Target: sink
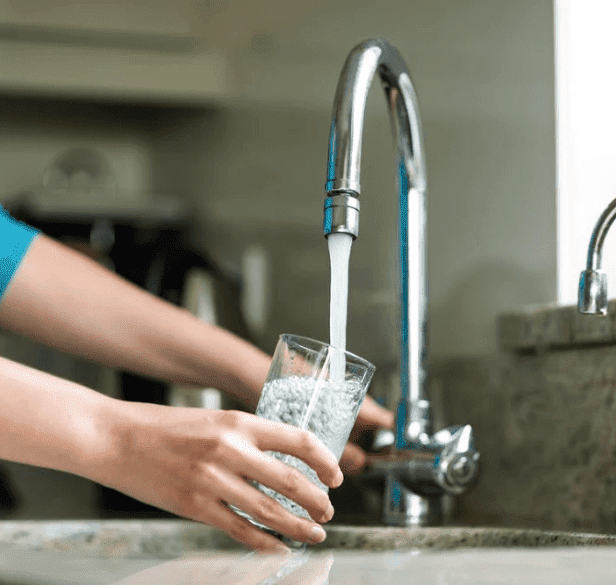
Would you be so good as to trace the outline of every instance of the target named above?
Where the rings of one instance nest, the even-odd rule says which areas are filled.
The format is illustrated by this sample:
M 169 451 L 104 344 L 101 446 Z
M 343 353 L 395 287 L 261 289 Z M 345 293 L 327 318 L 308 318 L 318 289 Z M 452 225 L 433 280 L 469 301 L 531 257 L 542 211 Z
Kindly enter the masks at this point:
M 73 583 L 97 585 L 192 584 L 228 585 L 239 583 L 247 585 L 359 585 L 363 583 L 380 583 L 444 585 L 472 582 L 478 585 L 511 584 L 564 584 L 591 585 L 610 582 L 616 563 L 616 535 L 582 534 L 534 530 L 476 527 L 399 528 L 386 527 L 327 526 L 328 537 L 324 544 L 309 548 L 307 553 L 294 552 L 287 556 L 259 555 L 247 550 L 216 529 L 184 520 L 116 520 L 94 521 L 0 521 L 0 583 L 15 585 L 55 585 Z
M 183 520 L 114 520 L 94 521 L 81 520 L 77 521 L 26 521 L 0 522 L 0 543 L 16 544 L 38 551 L 58 551 L 82 554 L 93 557 L 164 560 L 201 552 L 247 552 L 247 549 L 217 529 L 197 523 Z M 324 543 L 310 547 L 311 551 L 329 550 L 336 551 L 436 551 L 475 548 L 543 548 L 566 547 L 616 547 L 616 535 L 603 535 L 521 529 L 474 527 L 397 528 L 391 527 L 326 526 L 327 538 Z

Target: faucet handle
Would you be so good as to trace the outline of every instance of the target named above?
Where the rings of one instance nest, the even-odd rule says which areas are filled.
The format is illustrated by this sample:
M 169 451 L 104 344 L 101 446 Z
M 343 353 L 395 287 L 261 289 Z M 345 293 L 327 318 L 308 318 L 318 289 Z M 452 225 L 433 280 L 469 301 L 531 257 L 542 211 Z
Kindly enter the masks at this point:
M 367 478 L 394 474 L 404 487 L 418 494 L 431 497 L 446 493 L 458 496 L 468 489 L 478 476 L 480 454 L 475 450 L 473 432 L 471 425 L 448 427 L 434 434 L 428 444 L 409 449 L 396 450 L 393 432 L 384 430 L 377 433 L 372 448 L 379 453 L 370 456 L 369 469 L 363 475 Z
M 471 425 L 448 427 L 435 434 L 433 440 L 435 447 L 440 448 L 440 453 L 434 460 L 436 469 L 435 478 L 437 483 L 448 493 L 455 495 L 463 493 L 478 476 L 480 455 L 475 449 L 473 431 Z

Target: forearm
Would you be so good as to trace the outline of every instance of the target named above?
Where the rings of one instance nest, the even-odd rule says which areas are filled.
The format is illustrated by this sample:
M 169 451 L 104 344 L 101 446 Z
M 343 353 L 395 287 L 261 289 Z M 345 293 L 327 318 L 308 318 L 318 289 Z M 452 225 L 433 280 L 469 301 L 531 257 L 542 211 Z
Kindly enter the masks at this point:
M 112 273 L 88 258 L 44 236 L 40 236 L 31 246 L 0 305 L 0 324 L 51 346 L 115 367 L 119 367 L 156 378 L 187 384 L 216 387 L 252 406 L 256 403 L 269 366 L 269 357 L 258 349 L 228 332 L 200 321 L 189 312 L 165 302 Z
M 92 470 L 102 470 L 111 452 L 113 432 L 120 402 L 79 385 L 10 361 L 0 357 L 0 458 L 38 466 L 42 466 L 88 477 L 92 476 Z

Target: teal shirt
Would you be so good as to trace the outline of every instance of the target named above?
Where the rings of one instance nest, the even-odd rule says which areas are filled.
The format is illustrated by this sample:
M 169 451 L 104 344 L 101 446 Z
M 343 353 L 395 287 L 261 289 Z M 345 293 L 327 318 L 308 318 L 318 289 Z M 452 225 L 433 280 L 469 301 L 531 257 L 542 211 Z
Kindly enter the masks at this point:
M 35 237 L 39 232 L 35 229 L 14 219 L 0 206 L 0 300 L 1 300 L 10 282 L 27 252 L 30 245 Z

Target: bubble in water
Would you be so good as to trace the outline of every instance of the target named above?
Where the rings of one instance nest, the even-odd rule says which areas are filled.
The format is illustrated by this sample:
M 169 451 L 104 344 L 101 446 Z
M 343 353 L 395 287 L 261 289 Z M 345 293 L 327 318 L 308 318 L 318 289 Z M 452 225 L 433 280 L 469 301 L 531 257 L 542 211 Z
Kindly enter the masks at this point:
M 312 431 L 334 455 L 339 460 L 347 442 L 365 394 L 362 384 L 356 380 L 348 380 L 340 382 L 306 377 L 294 376 L 272 380 L 265 385 L 256 413 L 256 415 L 268 420 L 283 422 Z M 276 452 L 268 453 L 283 462 L 296 468 L 323 490 L 329 490 L 318 478 L 317 474 L 303 461 L 290 455 Z M 308 513 L 296 503 L 271 489 L 254 482 L 254 485 L 279 502 L 292 513 L 309 518 Z

